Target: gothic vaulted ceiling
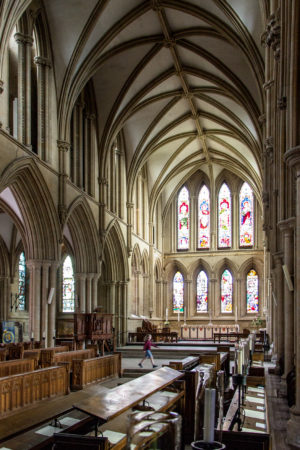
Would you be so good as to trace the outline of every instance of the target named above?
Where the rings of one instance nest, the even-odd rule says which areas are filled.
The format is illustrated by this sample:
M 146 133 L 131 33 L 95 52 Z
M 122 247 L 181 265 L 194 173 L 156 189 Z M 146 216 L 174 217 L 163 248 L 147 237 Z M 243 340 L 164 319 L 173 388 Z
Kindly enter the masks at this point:
M 88 80 L 93 82 L 99 122 L 99 153 L 104 157 L 118 133 L 122 130 L 125 142 L 127 171 L 130 186 L 141 168 L 145 166 L 148 177 L 150 198 L 155 201 L 161 194 L 164 205 L 175 190 L 197 169 L 203 170 L 212 181 L 224 169 L 230 170 L 250 182 L 257 194 L 261 188 L 261 166 L 262 126 L 260 119 L 263 114 L 264 50 L 261 44 L 264 17 L 263 0 L 96 0 L 48 0 L 44 1 L 52 44 L 57 93 L 60 117 L 67 117 L 78 95 Z

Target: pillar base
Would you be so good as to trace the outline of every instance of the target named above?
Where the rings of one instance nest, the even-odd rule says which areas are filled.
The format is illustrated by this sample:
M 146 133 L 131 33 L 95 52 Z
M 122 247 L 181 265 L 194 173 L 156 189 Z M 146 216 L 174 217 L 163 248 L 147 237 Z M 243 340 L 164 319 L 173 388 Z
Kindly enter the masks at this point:
M 286 397 L 287 395 L 287 387 L 286 378 L 284 374 L 281 378 L 280 384 L 278 392 L 279 393 L 281 397 Z
M 287 437 L 286 439 L 288 444 L 292 446 L 292 448 L 300 448 L 300 435 L 299 431 L 300 427 L 300 410 L 297 410 L 295 406 L 293 406 L 290 410 L 290 418 L 288 422 L 287 423 Z

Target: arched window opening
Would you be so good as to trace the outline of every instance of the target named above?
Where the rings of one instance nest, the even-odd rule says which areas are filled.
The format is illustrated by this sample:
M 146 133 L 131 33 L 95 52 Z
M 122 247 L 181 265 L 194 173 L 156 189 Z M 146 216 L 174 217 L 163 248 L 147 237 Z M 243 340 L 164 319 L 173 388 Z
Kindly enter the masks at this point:
M 179 271 L 174 275 L 173 282 L 173 312 L 176 313 L 180 313 L 184 311 L 184 281 L 183 276 Z
M 178 198 L 178 249 L 182 250 L 189 248 L 189 193 L 187 188 L 183 187 L 180 192 Z
M 231 220 L 231 198 L 230 191 L 226 183 L 223 183 L 219 192 L 218 201 L 218 218 L 219 216 L 218 225 L 219 223 L 218 230 L 218 246 L 221 248 L 226 248 L 231 247 L 232 243 L 231 242 L 231 227 L 232 229 Z
M 63 312 L 74 312 L 75 308 L 75 284 L 73 268 L 72 262 L 70 256 L 66 256 L 63 266 L 63 284 L 62 282 L 63 290 Z
M 210 247 L 210 197 L 208 188 L 205 186 L 203 186 L 200 191 L 198 199 L 198 249 L 206 249 Z
M 208 306 L 208 279 L 206 274 L 204 271 L 200 271 L 197 278 L 197 312 L 207 312 Z
M 258 293 L 259 295 L 258 284 L 258 276 L 255 270 L 253 269 L 248 272 L 247 277 L 247 313 L 258 313 L 259 309 L 259 300 Z
M 24 311 L 26 307 L 26 265 L 25 254 L 23 251 L 20 255 L 19 259 L 18 280 L 18 310 L 20 311 Z
M 232 276 L 228 269 L 225 269 L 221 277 L 221 313 L 231 313 L 232 311 L 232 294 L 233 290 L 232 281 Z
M 240 207 L 240 246 L 244 247 L 253 246 L 254 235 L 253 231 L 254 227 L 253 204 L 253 194 L 252 190 L 249 185 L 245 182 L 242 187 L 240 191 L 239 201 Z

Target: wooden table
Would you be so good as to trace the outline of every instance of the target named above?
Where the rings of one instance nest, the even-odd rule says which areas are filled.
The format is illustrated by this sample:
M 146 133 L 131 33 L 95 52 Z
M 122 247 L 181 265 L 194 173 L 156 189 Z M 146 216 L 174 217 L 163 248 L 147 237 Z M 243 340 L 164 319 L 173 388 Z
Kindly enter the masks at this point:
M 183 376 L 182 373 L 168 367 L 163 367 L 136 379 L 122 385 L 81 402 L 74 405 L 75 408 L 97 418 L 100 423 L 104 423 L 116 417 L 125 411 L 135 406 L 140 402 L 156 392 L 157 392 Z

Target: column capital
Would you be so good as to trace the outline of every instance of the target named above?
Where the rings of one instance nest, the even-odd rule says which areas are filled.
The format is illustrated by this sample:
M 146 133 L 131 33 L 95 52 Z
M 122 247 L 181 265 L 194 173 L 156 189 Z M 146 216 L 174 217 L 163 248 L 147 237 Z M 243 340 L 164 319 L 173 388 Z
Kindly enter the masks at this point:
M 273 254 L 273 257 L 275 264 L 276 267 L 278 265 L 281 266 L 283 261 L 282 262 L 283 258 L 283 253 L 281 252 L 277 252 Z
M 75 275 L 77 279 L 81 280 L 82 281 L 86 280 L 87 276 L 87 273 L 76 273 Z
M 40 270 L 41 267 L 44 262 L 43 260 L 27 260 L 26 263 L 26 267 L 28 267 L 30 269 L 36 270 Z
M 57 140 L 57 144 L 59 151 L 64 152 L 68 152 L 70 148 L 70 143 L 66 141 L 61 140 Z
M 44 57 L 40 56 L 36 56 L 35 58 L 34 56 L 34 62 L 37 66 L 38 65 L 44 66 L 51 67 L 51 63 L 50 60 Z
M 300 173 L 300 145 L 298 145 L 286 151 L 284 155 L 284 160 L 286 164 L 290 167 L 291 167 L 295 166 L 297 171 L 299 171 Z
M 4 83 L 1 79 L 0 82 L 0 93 L 1 95 L 4 89 L 3 87 L 4 85 Z
M 289 219 L 279 221 L 277 225 L 279 229 L 281 232 L 285 232 L 287 234 L 292 234 L 295 228 L 296 220 L 296 218 L 294 217 L 287 218 Z
M 20 33 L 16 33 L 14 36 L 15 39 L 18 44 L 27 44 L 32 45 L 33 43 L 33 38 L 31 36 Z
M 127 202 L 126 205 L 127 208 L 133 208 L 134 207 L 134 203 L 132 202 Z

